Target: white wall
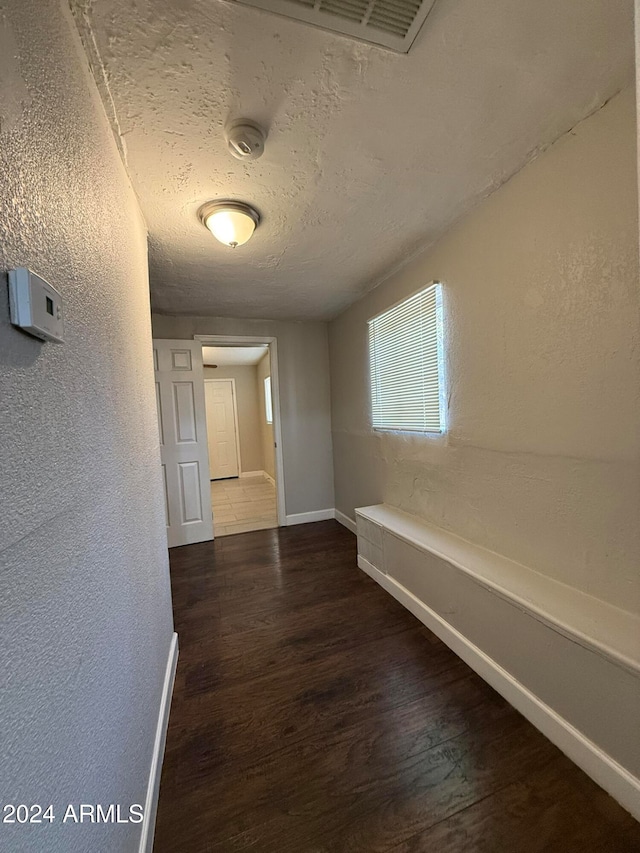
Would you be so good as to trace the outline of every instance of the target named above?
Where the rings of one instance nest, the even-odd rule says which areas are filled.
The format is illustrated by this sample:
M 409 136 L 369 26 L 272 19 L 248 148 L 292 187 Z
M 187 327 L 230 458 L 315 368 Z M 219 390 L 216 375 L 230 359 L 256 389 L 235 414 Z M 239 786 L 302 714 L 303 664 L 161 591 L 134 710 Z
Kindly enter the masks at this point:
M 352 516 L 354 507 L 385 501 L 625 609 L 640 610 L 640 524 L 640 328 L 638 290 L 638 238 L 634 92 L 631 86 L 591 117 L 578 125 L 453 228 L 442 240 L 337 318 L 330 327 L 333 436 L 337 509 Z M 372 432 L 369 423 L 367 319 L 434 279 L 444 282 L 450 432 L 442 439 Z
M 243 365 L 231 366 L 227 365 L 216 368 L 204 366 L 204 380 L 234 379 L 235 383 L 240 451 L 242 471 L 259 471 L 264 470 L 264 461 L 261 419 L 261 413 L 259 407 L 259 397 L 257 385 L 257 365 Z
M 282 426 L 286 513 L 289 515 L 333 508 L 334 502 L 327 327 L 325 323 L 160 315 L 154 313 L 152 318 L 154 338 L 192 339 L 194 334 L 264 336 L 277 338 Z
M 70 13 L 58 0 L 0 0 L 0 265 L 2 270 L 27 264 L 61 290 L 66 306 L 66 344 L 43 344 L 9 326 L 6 282 L 0 290 L 0 449 L 2 485 L 0 492 L 0 645 L 2 748 L 0 783 L 3 803 L 52 803 L 58 819 L 53 825 L 0 827 L 0 848 L 15 853 L 114 853 L 137 850 L 140 825 L 62 825 L 62 816 L 67 803 L 144 803 L 163 678 L 173 631 L 153 385 L 145 228 L 91 78 Z

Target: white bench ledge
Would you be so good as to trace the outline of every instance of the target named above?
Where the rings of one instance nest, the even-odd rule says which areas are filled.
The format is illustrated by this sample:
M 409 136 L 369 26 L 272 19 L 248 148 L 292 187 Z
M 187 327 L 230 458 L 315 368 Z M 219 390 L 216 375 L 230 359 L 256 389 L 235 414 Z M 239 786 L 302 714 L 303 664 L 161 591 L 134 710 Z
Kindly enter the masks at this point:
M 475 544 L 419 518 L 386 504 L 356 508 L 356 515 L 368 519 L 394 535 L 420 549 L 428 551 L 454 566 L 480 584 L 505 599 L 515 603 L 533 616 L 584 647 L 600 653 L 628 670 L 640 675 L 640 616 L 621 609 L 514 561 Z

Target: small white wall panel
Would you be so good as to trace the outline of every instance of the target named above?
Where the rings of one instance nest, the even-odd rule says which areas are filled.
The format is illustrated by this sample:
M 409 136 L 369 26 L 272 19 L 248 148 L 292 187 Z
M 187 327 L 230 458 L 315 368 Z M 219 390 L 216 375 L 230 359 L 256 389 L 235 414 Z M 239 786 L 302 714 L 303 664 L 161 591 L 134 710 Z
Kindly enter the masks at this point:
M 383 549 L 379 547 L 361 536 L 357 536 L 357 540 L 358 554 L 362 556 L 372 565 L 380 571 L 384 571 Z
M 359 514 L 356 514 L 358 535 L 367 540 L 377 547 L 382 549 L 383 543 L 383 532 L 381 526 Z
M 169 498 L 167 482 L 167 477 L 166 464 L 161 464 L 162 473 L 163 485 L 165 501 L 165 517 L 166 525 L 168 528 L 170 523 L 169 514 Z
M 357 531 L 358 553 L 372 565 L 380 571 L 386 572 L 383 544 L 383 528 L 378 524 L 360 514 L 356 510 L 356 525 Z
M 156 381 L 155 385 L 156 393 L 156 402 L 158 423 L 159 439 L 159 443 L 161 446 L 164 445 L 164 430 L 162 406 L 161 400 L 160 387 L 160 383 Z
M 200 474 L 198 461 L 179 463 L 179 471 L 180 491 L 182 515 L 182 523 L 187 524 L 203 521 L 202 510 L 202 506 L 200 498 Z
M 217 446 L 219 458 L 219 462 L 221 466 L 226 466 L 231 463 L 229 443 L 227 442 L 218 442 Z
M 173 370 L 177 370 L 192 371 L 192 363 L 191 352 L 186 349 L 174 350 L 171 351 L 172 367 Z
M 173 382 L 174 402 L 174 415 L 176 435 L 176 441 L 179 443 L 186 443 L 197 442 L 198 439 L 197 434 L 196 417 L 193 382 Z

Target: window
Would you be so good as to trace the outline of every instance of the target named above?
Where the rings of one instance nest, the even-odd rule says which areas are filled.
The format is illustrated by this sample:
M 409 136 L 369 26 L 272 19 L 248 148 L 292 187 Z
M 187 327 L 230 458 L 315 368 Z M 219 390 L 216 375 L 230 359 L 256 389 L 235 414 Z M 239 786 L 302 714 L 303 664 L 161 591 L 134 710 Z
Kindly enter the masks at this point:
M 272 396 L 271 398 L 271 377 L 267 376 L 264 380 L 265 409 L 266 422 L 269 424 L 273 424 Z
M 433 283 L 369 321 L 369 346 L 372 416 L 373 429 L 441 433 L 445 430 L 443 397 L 444 393 L 442 331 L 442 285 Z

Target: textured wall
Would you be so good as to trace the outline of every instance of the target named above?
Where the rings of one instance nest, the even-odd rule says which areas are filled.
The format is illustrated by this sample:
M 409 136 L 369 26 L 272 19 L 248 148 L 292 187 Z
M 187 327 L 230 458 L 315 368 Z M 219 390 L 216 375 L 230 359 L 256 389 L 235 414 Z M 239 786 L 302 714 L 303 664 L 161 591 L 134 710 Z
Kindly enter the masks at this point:
M 204 367 L 204 379 L 235 379 L 236 399 L 240 450 L 242 471 L 264 470 L 261 417 L 257 387 L 257 369 L 255 365 L 241 365 L 239 366 L 221 366 L 217 368 Z
M 154 313 L 152 320 L 154 338 L 192 339 L 195 334 L 258 336 L 277 337 L 286 511 L 288 515 L 331 508 L 334 504 L 327 326 L 321 322 L 299 322 L 160 315 Z
M 9 326 L 5 276 L 0 275 L 0 459 L 2 483 L 0 494 L 0 670 L 2 674 L 0 788 L 3 802 L 53 804 L 58 818 L 52 826 L 0 826 L 0 849 L 14 853 L 131 853 L 136 850 L 141 826 L 61 824 L 66 803 L 144 803 L 163 678 L 171 638 L 172 622 L 152 371 L 145 229 L 84 58 L 71 15 L 58 0 L 0 0 L 0 269 L 27 264 L 61 290 L 66 306 L 66 344 L 43 344 Z
M 592 594 L 629 609 L 640 609 L 640 526 L 640 329 L 638 287 L 638 239 L 634 93 L 631 87 L 579 125 L 484 202 L 436 245 L 340 316 L 330 326 L 333 437 L 337 508 L 351 516 L 355 506 L 385 501 Z M 444 282 L 450 431 L 443 439 L 374 432 L 370 428 L 366 320 L 435 278 Z

